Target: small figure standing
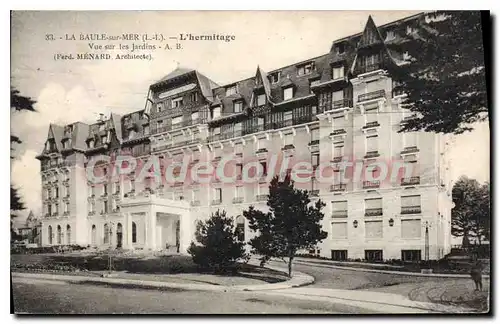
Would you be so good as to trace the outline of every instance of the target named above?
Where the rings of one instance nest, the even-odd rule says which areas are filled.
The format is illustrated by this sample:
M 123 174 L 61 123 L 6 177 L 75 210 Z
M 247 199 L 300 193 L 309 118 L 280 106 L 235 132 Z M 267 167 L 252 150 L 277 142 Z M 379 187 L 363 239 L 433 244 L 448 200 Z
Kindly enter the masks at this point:
M 476 287 L 475 291 L 482 291 L 482 264 L 479 260 L 472 266 L 470 275 L 474 282 Z

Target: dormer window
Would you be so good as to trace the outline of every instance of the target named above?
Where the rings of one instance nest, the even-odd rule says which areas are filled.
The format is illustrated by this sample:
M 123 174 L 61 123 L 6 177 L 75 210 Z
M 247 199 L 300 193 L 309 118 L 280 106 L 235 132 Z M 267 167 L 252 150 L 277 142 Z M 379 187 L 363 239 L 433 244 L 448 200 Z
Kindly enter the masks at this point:
M 279 82 L 280 78 L 280 72 L 276 72 L 270 75 L 270 82 L 273 84 L 275 84 Z
M 94 140 L 92 139 L 90 140 L 89 140 L 88 144 L 88 148 L 94 148 Z
M 226 96 L 228 96 L 233 95 L 237 93 L 237 87 L 236 85 L 233 85 L 226 87 L 225 92 L 226 90 Z
M 339 43 L 335 45 L 335 53 L 338 55 L 344 54 L 345 50 L 345 44 L 343 43 Z
M 293 87 L 288 87 L 283 90 L 283 99 L 285 100 L 289 100 L 293 98 L 293 89 L 294 91 Z
M 413 27 L 409 26 L 407 26 L 406 31 L 407 35 L 410 35 L 415 33 L 416 31 L 417 30 Z
M 194 92 L 190 94 L 190 101 L 193 102 L 197 102 L 198 100 L 198 93 L 196 92 Z
M 321 80 L 318 79 L 310 81 L 310 90 L 312 93 L 312 88 L 319 84 L 321 82 L 319 81 Z
M 221 114 L 221 107 L 219 106 L 212 108 L 212 119 L 220 118 Z
M 393 30 L 389 30 L 386 32 L 386 36 L 385 41 L 389 41 L 395 39 L 395 34 Z
M 177 108 L 183 105 L 183 98 L 181 97 L 177 97 L 179 98 L 172 99 L 172 108 Z
M 163 111 L 163 103 L 158 103 L 156 106 L 156 110 L 158 113 Z
M 243 102 L 241 101 L 237 101 L 233 102 L 233 111 L 236 113 L 241 113 L 243 109 Z
M 105 129 L 105 124 L 103 123 L 99 125 L 99 131 L 104 131 Z
M 332 80 L 336 80 L 344 78 L 344 66 L 334 66 L 332 69 Z
M 265 94 L 261 94 L 257 96 L 256 100 L 257 100 L 256 104 L 258 105 L 256 106 L 261 106 L 266 104 L 266 98 Z
M 312 73 L 314 69 L 314 62 L 310 62 L 305 64 L 304 64 L 297 67 L 297 72 L 298 76 L 307 75 Z

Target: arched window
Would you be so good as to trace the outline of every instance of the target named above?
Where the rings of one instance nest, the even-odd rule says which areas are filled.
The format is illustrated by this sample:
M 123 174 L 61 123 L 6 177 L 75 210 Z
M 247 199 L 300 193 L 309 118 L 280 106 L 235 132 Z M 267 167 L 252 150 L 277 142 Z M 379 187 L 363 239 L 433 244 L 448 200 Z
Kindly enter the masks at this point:
M 60 245 L 62 241 L 61 238 L 62 240 L 62 230 L 60 225 L 58 225 L 57 228 L 57 244 Z
M 242 215 L 236 217 L 236 228 L 235 233 L 236 231 L 238 241 L 245 241 L 245 219 Z
M 68 245 L 71 244 L 71 227 L 68 223 L 66 230 L 66 234 L 67 242 Z
M 104 224 L 104 244 L 109 244 L 109 226 L 106 222 L 106 224 Z
M 135 222 L 132 222 L 132 243 L 137 243 L 137 227 Z
M 122 240 L 123 228 L 121 223 L 118 223 L 117 225 L 116 234 L 116 238 L 117 246 L 118 248 L 122 247 Z
M 53 243 L 53 235 L 52 226 L 49 225 L 48 228 L 48 236 L 49 244 L 52 245 Z
M 96 245 L 97 241 L 97 239 L 96 234 L 97 236 L 96 230 L 96 226 L 94 225 L 92 225 L 91 234 L 91 243 L 92 245 Z

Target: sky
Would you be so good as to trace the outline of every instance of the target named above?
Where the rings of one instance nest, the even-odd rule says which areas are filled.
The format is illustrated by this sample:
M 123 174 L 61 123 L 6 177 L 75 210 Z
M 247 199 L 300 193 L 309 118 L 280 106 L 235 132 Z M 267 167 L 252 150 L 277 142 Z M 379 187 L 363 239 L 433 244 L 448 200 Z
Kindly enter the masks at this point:
M 362 31 L 370 13 L 377 25 L 379 25 L 415 14 L 415 11 L 313 11 L 291 12 L 277 11 L 241 12 L 168 12 L 164 11 L 64 12 L 13 12 L 11 20 L 11 85 L 36 101 L 36 112 L 12 112 L 11 117 L 11 132 L 22 139 L 24 143 L 15 145 L 14 159 L 11 165 L 11 180 L 18 189 L 28 209 L 21 213 L 24 217 L 31 210 L 38 214 L 41 209 L 41 190 L 40 163 L 34 157 L 42 151 L 50 123 L 67 124 L 77 121 L 93 123 L 101 112 L 107 115 L 112 112 L 122 114 L 144 108 L 148 86 L 179 66 L 196 69 L 221 85 L 254 76 L 258 66 L 268 71 L 327 53 L 333 41 Z M 138 33 L 163 34 L 165 38 L 177 36 L 181 33 L 234 35 L 236 40 L 229 42 L 200 41 L 183 43 L 183 50 L 155 50 L 152 61 L 130 60 L 104 60 L 88 61 L 54 60 L 54 54 L 82 53 L 89 50 L 89 43 L 106 44 L 98 41 L 77 41 L 65 40 L 67 34 L 79 38 L 81 33 L 105 33 L 111 35 L 120 35 L 124 33 Z M 452 178 L 466 175 L 481 182 L 489 180 L 489 129 L 487 123 L 475 125 L 475 131 L 454 138 L 449 151 L 452 162 Z M 46 40 L 46 34 L 54 34 L 55 41 Z M 161 43 L 148 40 L 148 45 Z M 168 42 L 175 48 L 175 39 Z M 110 50 L 113 55 L 120 50 Z

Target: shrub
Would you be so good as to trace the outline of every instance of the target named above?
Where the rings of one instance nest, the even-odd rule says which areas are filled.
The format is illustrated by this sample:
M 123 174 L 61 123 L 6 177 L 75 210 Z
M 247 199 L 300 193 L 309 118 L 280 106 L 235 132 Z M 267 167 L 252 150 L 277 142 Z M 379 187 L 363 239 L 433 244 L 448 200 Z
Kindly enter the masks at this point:
M 248 259 L 244 248 L 245 244 L 239 241 L 231 218 L 227 217 L 225 211 L 220 212 L 218 211 L 205 222 L 199 222 L 197 226 L 195 237 L 200 246 L 192 242 L 187 252 L 192 256 L 193 262 L 203 269 L 207 269 L 217 273 L 231 271 L 236 271 L 236 262 Z

